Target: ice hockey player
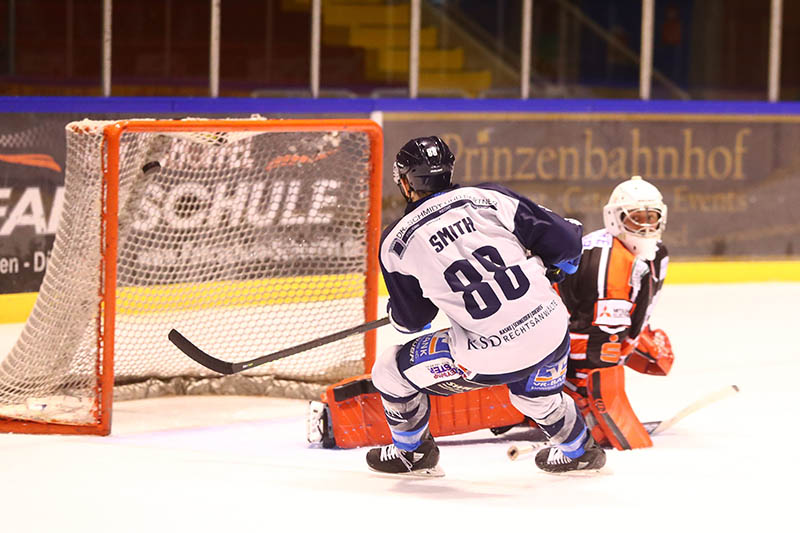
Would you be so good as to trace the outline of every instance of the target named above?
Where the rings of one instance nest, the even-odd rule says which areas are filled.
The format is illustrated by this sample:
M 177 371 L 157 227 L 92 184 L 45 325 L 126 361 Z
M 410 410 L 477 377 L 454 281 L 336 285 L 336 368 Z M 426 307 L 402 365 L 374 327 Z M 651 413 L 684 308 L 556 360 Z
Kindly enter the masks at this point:
M 674 358 L 669 339 L 663 331 L 650 329 L 648 323 L 666 275 L 668 259 L 667 249 L 660 240 L 667 223 L 667 208 L 657 188 L 638 175 L 616 186 L 603 210 L 604 228 L 583 236 L 583 254 L 577 272 L 561 281 L 557 288 L 570 314 L 571 352 L 569 358 L 567 392 L 574 398 L 584 414 L 597 442 L 620 449 L 642 448 L 652 446 L 649 435 L 632 410 L 624 389 L 624 365 L 643 373 L 664 376 L 670 371 Z
M 429 430 L 429 396 L 446 396 L 506 383 L 513 406 L 540 426 L 552 444 L 538 452 L 535 464 L 547 472 L 599 469 L 605 464 L 605 453 L 592 438 L 572 398 L 563 392 L 570 343 L 567 311 L 547 276 L 548 269 L 574 273 L 580 258 L 582 227 L 497 184 L 461 188 L 451 182 L 455 159 L 447 144 L 437 136 L 412 139 L 397 153 L 392 175 L 407 203 L 405 215 L 383 232 L 380 248 L 380 264 L 389 295 L 388 313 L 394 327 L 405 333 L 421 332 L 441 310 L 449 318 L 452 328 L 422 335 L 402 346 L 393 346 L 379 355 L 372 370 L 372 383 L 379 393 L 393 443 L 369 450 L 366 459 L 371 470 L 390 474 L 440 475 L 438 447 Z
M 624 365 L 644 374 L 668 375 L 674 359 L 670 342 L 663 330 L 649 328 L 648 322 L 666 275 L 668 256 L 660 237 L 666 226 L 667 208 L 658 189 L 636 176 L 616 186 L 604 210 L 604 228 L 583 237 L 583 257 L 576 272 L 560 282 L 557 287 L 571 315 L 570 323 L 571 351 L 565 392 L 573 397 L 585 417 L 596 443 L 621 450 L 648 447 L 653 444 L 646 429 L 633 412 L 624 389 Z M 332 385 L 323 396 L 323 402 L 313 402 L 309 422 L 309 442 L 322 442 L 324 446 L 355 447 L 392 442 L 381 408 L 381 400 L 367 374 Z M 496 432 L 515 426 L 528 426 L 529 420 L 511 404 L 508 389 L 502 385 L 478 390 L 472 390 L 450 397 L 432 396 L 430 404 L 430 426 L 434 435 L 453 435 L 491 427 Z

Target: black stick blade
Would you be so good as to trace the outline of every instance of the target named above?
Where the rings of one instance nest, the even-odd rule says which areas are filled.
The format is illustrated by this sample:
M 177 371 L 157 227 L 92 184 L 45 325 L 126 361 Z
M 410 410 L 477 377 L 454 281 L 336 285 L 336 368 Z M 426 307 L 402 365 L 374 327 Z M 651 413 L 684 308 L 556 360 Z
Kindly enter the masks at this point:
M 218 373 L 228 375 L 238 372 L 234 367 L 234 364 L 217 359 L 209 355 L 201 350 L 195 345 L 176 330 L 172 329 L 168 335 L 169 340 L 179 349 L 185 354 L 198 363 L 203 366 Z

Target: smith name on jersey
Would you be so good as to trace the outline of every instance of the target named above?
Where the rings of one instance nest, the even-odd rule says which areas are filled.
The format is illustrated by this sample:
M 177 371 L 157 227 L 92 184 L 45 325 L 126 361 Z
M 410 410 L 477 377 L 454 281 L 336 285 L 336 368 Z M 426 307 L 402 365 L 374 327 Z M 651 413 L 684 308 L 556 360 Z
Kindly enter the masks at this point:
M 547 268 L 580 257 L 582 228 L 579 223 L 567 220 L 503 186 L 491 184 L 472 187 L 454 186 L 408 205 L 404 216 L 384 231 L 380 248 L 380 263 L 390 299 L 392 321 L 410 332 L 422 330 L 442 309 L 453 325 L 449 333 L 450 352 L 457 363 L 472 372 L 483 374 L 500 374 L 524 369 L 553 352 L 563 341 L 567 332 L 568 312 L 546 276 Z

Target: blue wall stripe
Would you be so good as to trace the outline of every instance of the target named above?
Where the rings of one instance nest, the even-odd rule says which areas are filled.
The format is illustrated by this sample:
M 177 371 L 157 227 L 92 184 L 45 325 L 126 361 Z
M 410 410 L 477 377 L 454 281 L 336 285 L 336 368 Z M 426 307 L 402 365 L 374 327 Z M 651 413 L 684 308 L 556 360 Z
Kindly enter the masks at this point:
M 673 100 L 653 101 L 596 99 L 443 99 L 432 98 L 408 99 L 374 99 L 222 98 L 128 97 L 0 97 L 0 113 L 152 113 L 183 114 L 200 113 L 323 114 L 367 114 L 373 111 L 400 112 L 513 112 L 526 113 L 549 112 L 677 113 L 775 115 L 800 115 L 800 102 L 720 101 L 677 101 Z

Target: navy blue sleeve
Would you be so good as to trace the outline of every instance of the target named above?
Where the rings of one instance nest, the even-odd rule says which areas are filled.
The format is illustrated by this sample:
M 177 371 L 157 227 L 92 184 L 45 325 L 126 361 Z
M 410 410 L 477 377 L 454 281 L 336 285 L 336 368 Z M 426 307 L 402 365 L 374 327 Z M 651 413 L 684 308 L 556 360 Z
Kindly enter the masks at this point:
M 415 277 L 394 272 L 388 272 L 384 265 L 383 259 L 379 258 L 382 275 L 389 295 L 389 302 L 391 319 L 395 327 L 409 333 L 420 331 L 432 321 L 438 313 L 438 308 L 428 299 L 424 297 L 419 282 Z M 381 241 L 381 250 L 384 238 L 391 227 L 385 231 Z
M 485 184 L 478 187 L 495 191 L 515 199 L 519 202 L 514 219 L 515 226 L 513 232 L 522 244 L 535 255 L 539 256 L 547 266 L 559 266 L 568 273 L 575 272 L 582 250 L 582 242 L 583 228 L 580 223 L 569 221 L 547 209 L 540 206 L 529 199 L 501 185 L 495 184 Z

